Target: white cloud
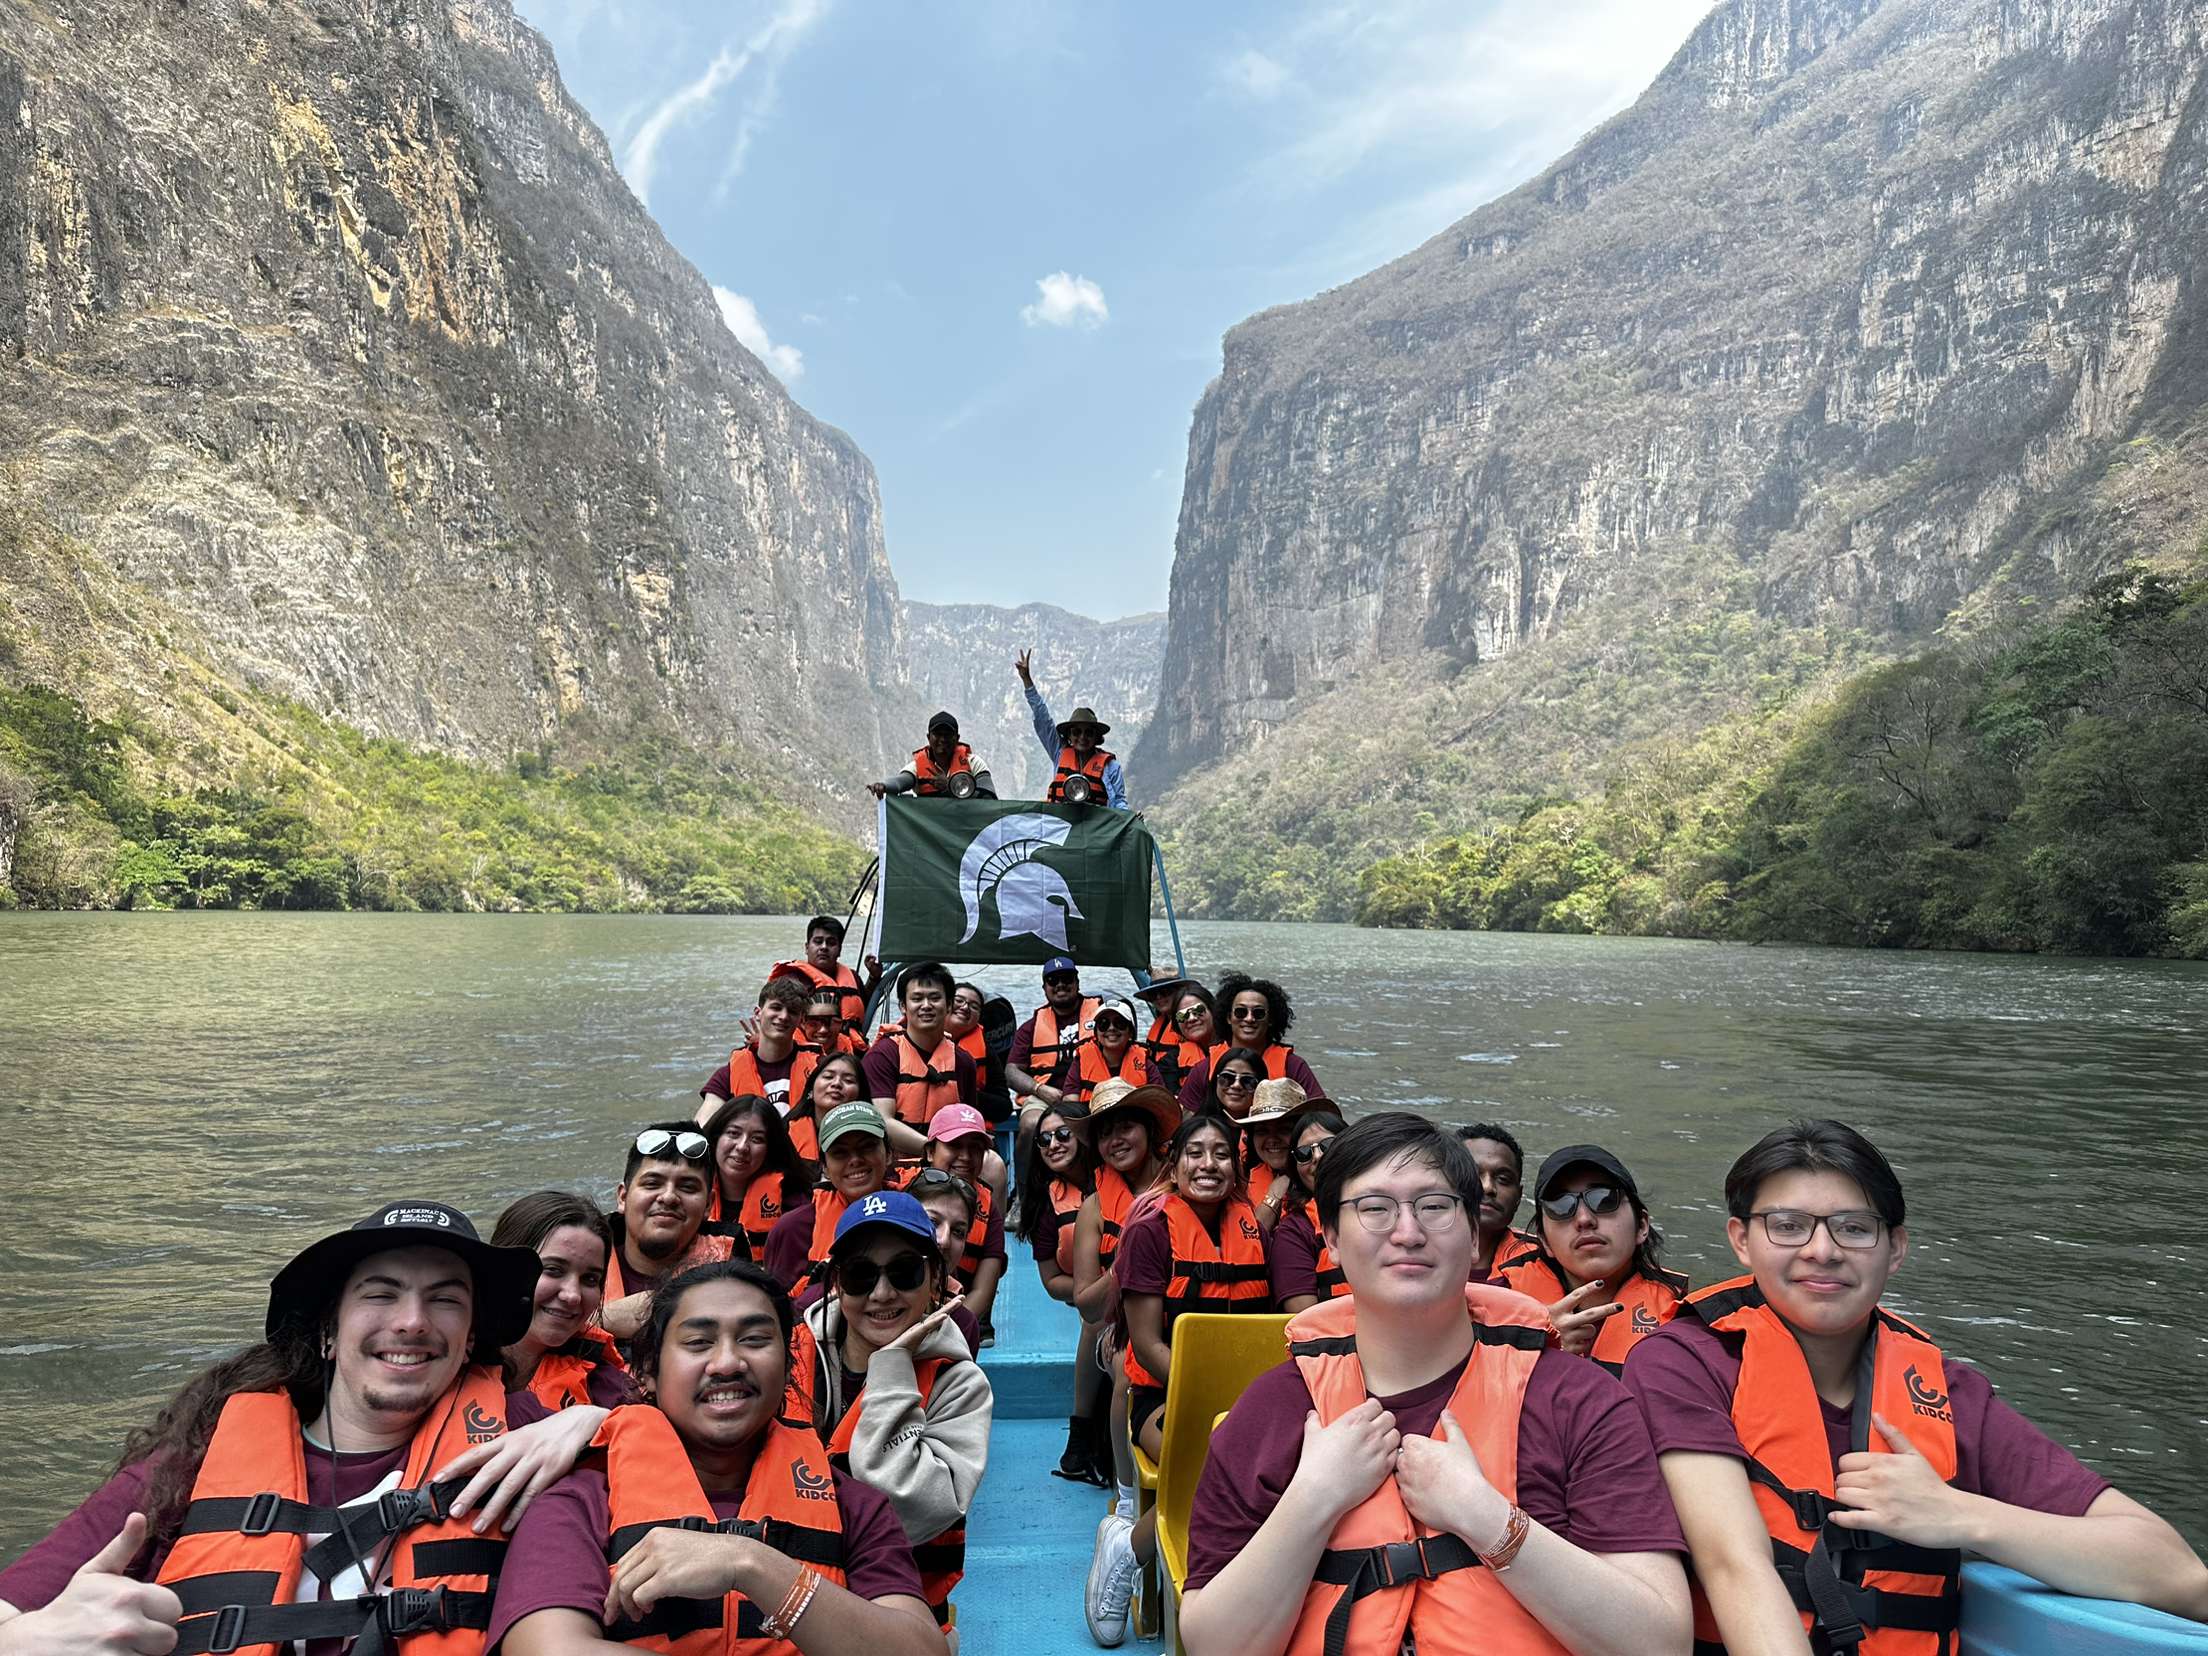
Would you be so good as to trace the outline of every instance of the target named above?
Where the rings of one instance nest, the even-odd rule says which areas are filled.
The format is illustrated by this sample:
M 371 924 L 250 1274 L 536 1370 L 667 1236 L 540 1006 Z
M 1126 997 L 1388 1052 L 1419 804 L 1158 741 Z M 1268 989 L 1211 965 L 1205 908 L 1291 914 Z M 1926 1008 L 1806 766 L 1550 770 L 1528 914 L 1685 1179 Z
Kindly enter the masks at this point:
M 787 385 L 803 374 L 803 354 L 797 347 L 773 342 L 751 299 L 716 284 L 712 290 L 726 325 L 737 340 L 761 360 Z
M 816 313 L 808 311 L 800 314 L 800 324 L 811 326 L 823 326 L 826 318 Z
M 1221 76 L 1232 89 L 1255 99 L 1268 99 L 1280 93 L 1287 85 L 1291 77 L 1286 67 L 1275 59 L 1258 50 L 1248 48 L 1221 66 Z
M 760 93 L 740 122 L 731 158 L 717 193 L 722 193 L 741 167 L 757 127 L 773 110 L 780 67 L 797 40 L 823 13 L 827 0 L 788 0 L 781 10 L 740 45 L 724 45 L 702 72 L 659 103 L 640 124 L 621 159 L 621 170 L 640 200 L 648 205 L 661 145 L 672 130 L 709 114 L 722 92 L 764 54 L 767 59 Z
M 1061 270 L 1038 280 L 1039 302 L 1023 307 L 1019 315 L 1028 326 L 1082 327 L 1092 329 L 1108 321 L 1108 308 L 1101 288 L 1090 279 Z

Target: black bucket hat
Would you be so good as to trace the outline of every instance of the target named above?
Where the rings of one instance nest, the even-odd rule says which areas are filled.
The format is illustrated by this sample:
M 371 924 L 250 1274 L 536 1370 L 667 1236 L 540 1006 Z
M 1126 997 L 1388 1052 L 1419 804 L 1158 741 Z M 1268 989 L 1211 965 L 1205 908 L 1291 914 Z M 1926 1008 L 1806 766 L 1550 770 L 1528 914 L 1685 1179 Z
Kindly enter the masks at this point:
M 496 1247 L 482 1241 L 466 1216 L 452 1207 L 429 1201 L 401 1201 L 386 1204 L 346 1229 L 321 1238 L 294 1257 L 271 1282 L 265 1329 L 271 1341 L 293 1328 L 316 1329 L 354 1267 L 366 1257 L 402 1248 L 422 1246 L 443 1248 L 457 1255 L 469 1267 L 474 1283 L 473 1335 L 475 1344 L 511 1345 L 530 1327 L 541 1261 L 532 1249 Z

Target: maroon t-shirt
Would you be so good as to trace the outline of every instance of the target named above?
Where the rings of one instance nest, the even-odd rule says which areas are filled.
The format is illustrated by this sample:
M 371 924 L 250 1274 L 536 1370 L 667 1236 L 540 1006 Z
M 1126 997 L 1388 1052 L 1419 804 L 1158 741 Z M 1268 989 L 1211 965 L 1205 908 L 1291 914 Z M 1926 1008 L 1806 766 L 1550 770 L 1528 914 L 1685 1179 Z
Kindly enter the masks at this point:
M 1597 1366 L 1549 1349 L 1534 1363 L 1519 1417 L 1516 1502 L 1534 1521 L 1591 1552 L 1686 1552 L 1683 1534 L 1661 1477 L 1646 1423 L 1619 1381 Z M 1189 1589 L 1208 1584 L 1245 1547 L 1276 1507 L 1299 1465 L 1304 1420 L 1313 1402 L 1300 1370 L 1292 1360 L 1264 1373 L 1243 1393 L 1213 1434 L 1189 1515 Z M 1462 1374 L 1461 1365 L 1411 1392 L 1381 1399 L 1403 1433 L 1431 1436 Z
M 1302 1203 L 1285 1208 L 1272 1231 L 1269 1258 L 1271 1288 L 1275 1305 L 1284 1307 L 1288 1299 L 1301 1295 L 1320 1296 L 1317 1276 L 1321 1239 L 1310 1223 Z
M 760 1058 L 755 1049 L 752 1055 L 768 1097 L 786 1113 L 792 1100 L 788 1097 L 788 1080 L 800 1048 L 794 1047 L 790 1056 L 780 1061 L 768 1061 Z M 700 1096 L 725 1101 L 730 1098 L 730 1066 L 724 1062 L 713 1073 L 701 1089 Z
M 1206 1056 L 1197 1060 L 1194 1068 L 1187 1072 L 1180 1089 L 1179 1102 L 1184 1113 L 1192 1113 L 1204 1107 L 1210 1091 L 1210 1059 Z M 1299 1053 L 1291 1051 L 1284 1062 L 1285 1077 L 1300 1085 L 1308 1097 L 1317 1098 L 1325 1095 L 1311 1069 Z
M 805 1272 L 809 1262 L 815 1209 L 810 1197 L 778 1217 L 770 1229 L 762 1250 L 762 1264 L 787 1291 L 792 1290 Z
M 527 1615 L 549 1609 L 568 1609 L 600 1622 L 608 1583 L 609 1492 L 604 1471 L 585 1467 L 544 1491 L 517 1527 L 503 1568 L 484 1649 L 491 1656 L 512 1626 Z M 844 1533 L 846 1586 L 863 1599 L 921 1595 L 919 1577 L 903 1527 L 884 1495 L 837 1470 L 832 1476 Z M 735 1518 L 741 1509 L 741 1493 L 715 1493 L 709 1498 L 717 1519 Z
M 2009 1504 L 2058 1516 L 2080 1516 L 2110 1484 L 1999 1399 L 1982 1372 L 1943 1354 L 1943 1367 L 1959 1454 L 1955 1487 Z M 1741 1368 L 1741 1337 L 1722 1336 L 1687 1314 L 1636 1344 L 1626 1363 L 1625 1382 L 1646 1416 L 1657 1452 L 1692 1451 L 1747 1458 L 1729 1415 Z M 1818 1399 L 1834 1461 L 1851 1449 L 1851 1411 Z
M 870 1098 L 877 1100 L 895 1100 L 899 1074 L 899 1058 L 895 1037 L 885 1037 L 875 1041 L 861 1060 Z M 953 1054 L 952 1072 L 960 1101 L 972 1106 L 978 1097 L 978 1078 L 974 1059 L 945 1034 L 930 1058 L 931 1062 L 939 1061 L 946 1048 Z
M 1063 1220 L 1050 1202 L 1047 1186 L 1040 1199 L 1040 1207 L 1030 1245 L 1033 1257 L 1038 1261 L 1055 1259 Z
M 1121 1295 L 1142 1294 L 1164 1296 L 1173 1276 L 1170 1236 L 1165 1209 L 1160 1204 L 1125 1228 L 1111 1262 L 1112 1271 L 1118 1281 Z M 1221 1303 L 1213 1309 L 1256 1313 L 1272 1310 L 1270 1299 Z M 1178 1313 L 1169 1303 L 1165 1308 L 1163 1331 L 1170 1341 L 1170 1329 Z M 1264 1231 L 1259 1227 L 1260 1248 L 1270 1250 Z

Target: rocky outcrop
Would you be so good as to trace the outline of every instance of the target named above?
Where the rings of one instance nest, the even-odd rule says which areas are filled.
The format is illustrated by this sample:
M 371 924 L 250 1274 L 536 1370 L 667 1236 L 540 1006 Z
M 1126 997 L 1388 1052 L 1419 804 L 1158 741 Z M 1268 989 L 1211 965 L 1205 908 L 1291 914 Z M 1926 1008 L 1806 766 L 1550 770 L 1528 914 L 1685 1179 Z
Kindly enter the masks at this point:
M 1013 661 L 1020 648 L 1033 648 L 1036 685 L 1057 717 L 1066 717 L 1077 704 L 1092 705 L 1111 728 L 1105 745 L 1122 757 L 1131 789 L 1140 781 L 1129 758 L 1155 704 L 1165 622 L 1162 612 L 1100 622 L 1040 603 L 1011 608 L 981 605 L 938 605 L 907 601 L 903 607 L 903 657 L 922 720 L 940 706 L 961 720 L 962 735 L 990 767 L 1001 798 L 1038 797 L 1056 775 L 1037 742 Z M 922 740 L 917 727 L 906 748 Z
M 2201 0 L 1724 0 L 1640 101 L 1534 180 L 1365 279 L 1238 325 L 1192 425 L 1158 713 L 1138 757 L 1156 787 L 1256 743 L 1302 706 L 1385 665 L 1433 659 L 1445 675 L 1526 649 L 1679 558 L 1730 560 L 1747 604 L 1763 615 L 1896 641 L 1925 633 L 2001 593 L 2061 593 L 2146 544 L 2127 517 L 2072 509 L 2135 439 L 2176 434 L 2208 384 L 2197 262 L 2208 204 L 2208 4 Z
M 675 253 L 617 174 L 604 137 L 562 87 L 549 47 L 500 0 L 220 0 L 148 7 L 125 0 L 27 0 L 0 13 L 0 453 L 14 485 L 90 556 L 189 621 L 228 669 L 375 733 L 482 758 L 659 736 L 757 753 L 793 797 L 832 814 L 902 745 L 899 611 L 872 468 L 847 437 L 809 417 L 726 331 L 706 281 Z

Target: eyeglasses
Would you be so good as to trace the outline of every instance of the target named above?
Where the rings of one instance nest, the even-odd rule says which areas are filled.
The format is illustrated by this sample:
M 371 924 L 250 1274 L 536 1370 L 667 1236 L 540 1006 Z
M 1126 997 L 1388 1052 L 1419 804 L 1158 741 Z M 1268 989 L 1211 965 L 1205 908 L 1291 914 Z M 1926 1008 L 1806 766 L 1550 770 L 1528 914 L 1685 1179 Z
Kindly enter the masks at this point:
M 894 1256 L 885 1267 L 872 1259 L 863 1257 L 848 1259 L 840 1263 L 837 1269 L 838 1285 L 843 1292 L 858 1297 L 868 1296 L 885 1276 L 891 1288 L 900 1293 L 915 1291 L 928 1279 L 927 1263 L 917 1252 L 903 1251 Z
M 1292 1153 L 1294 1161 L 1299 1165 L 1307 1166 L 1318 1161 L 1324 1154 L 1331 1139 L 1327 1139 L 1296 1147 Z
M 1605 1217 L 1615 1213 L 1625 1198 L 1625 1192 L 1615 1188 L 1597 1185 L 1578 1191 L 1540 1199 L 1540 1206 L 1547 1216 L 1560 1222 L 1570 1221 L 1583 1203 L 1589 1214 L 1595 1217 Z
M 1869 1249 L 1878 1242 L 1885 1223 L 1879 1215 L 1867 1210 L 1845 1210 L 1828 1214 L 1814 1214 L 1799 1210 L 1775 1209 L 1752 1213 L 1751 1217 L 1761 1221 L 1767 1238 L 1773 1245 L 1792 1248 L 1804 1247 L 1811 1241 L 1818 1226 L 1822 1224 L 1833 1242 L 1844 1249 Z
M 1220 1087 L 1227 1090 L 1244 1091 L 1254 1091 L 1259 1079 L 1255 1074 L 1244 1072 L 1222 1072 L 1217 1079 Z
M 670 1147 L 685 1160 L 698 1161 L 704 1158 L 708 1149 L 708 1141 L 702 1134 L 694 1132 L 672 1132 L 662 1129 L 648 1129 L 638 1134 L 633 1144 L 636 1154 L 648 1157 L 663 1157 Z
M 1249 1022 L 1262 1021 L 1267 1018 L 1269 1009 L 1262 1007 L 1256 1008 L 1233 1007 L 1227 1015 L 1235 1022 Z
M 1039 1130 L 1035 1135 L 1037 1142 L 1046 1145 L 1060 1145 L 1072 1142 L 1075 1136 L 1074 1130 L 1069 1127 Z
M 1204 1021 L 1212 1015 L 1208 1010 L 1200 1005 L 1183 1009 L 1175 1014 L 1173 1020 L 1177 1025 L 1190 1026 Z
M 1446 1232 L 1457 1224 L 1463 1208 L 1462 1198 L 1454 1194 L 1431 1193 L 1411 1199 L 1407 1204 L 1397 1198 L 1381 1195 L 1369 1195 L 1345 1201 L 1342 1205 L 1354 1209 L 1363 1228 L 1369 1233 L 1386 1234 L 1394 1229 L 1400 1212 L 1407 1205 L 1420 1229 L 1430 1234 Z

